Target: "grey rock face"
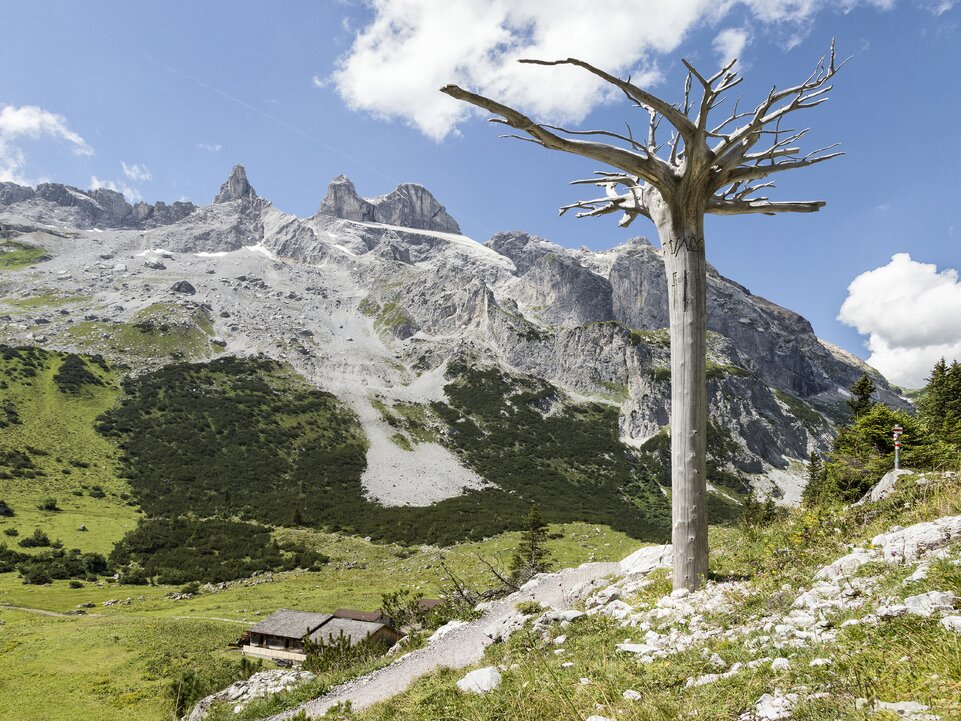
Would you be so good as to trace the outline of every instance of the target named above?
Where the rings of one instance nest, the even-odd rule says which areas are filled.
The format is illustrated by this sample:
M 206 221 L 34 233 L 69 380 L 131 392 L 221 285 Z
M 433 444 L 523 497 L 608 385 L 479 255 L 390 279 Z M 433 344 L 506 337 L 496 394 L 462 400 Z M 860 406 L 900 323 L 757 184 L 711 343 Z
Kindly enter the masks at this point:
M 238 164 L 234 166 L 230 175 L 222 185 L 220 191 L 212 202 L 216 204 L 225 203 L 237 200 L 242 200 L 251 201 L 258 197 L 253 188 L 248 181 L 244 167 Z
M 363 222 L 375 222 L 373 204 L 359 196 L 352 181 L 347 176 L 341 175 L 334 178 L 329 184 L 326 195 L 319 209 L 318 213 L 348 220 Z
M 10 182 L 2 182 L 0 185 L 0 206 L 6 205 L 10 205 L 35 198 L 35 191 L 31 188 L 27 186 L 23 186 Z
M 613 316 L 611 284 L 575 261 L 566 254 L 546 253 L 539 258 L 519 280 L 514 288 L 514 299 L 531 309 L 534 315 L 549 323 L 568 326 L 610 320 Z
M 370 199 L 360 198 L 350 178 L 342 175 L 333 179 L 328 187 L 327 194 L 317 213 L 343 219 L 361 222 L 373 222 L 410 228 L 460 234 L 459 226 L 446 210 L 427 189 L 420 185 L 408 183 L 402 184 L 386 195 Z
M 512 260 L 516 267 L 518 276 L 524 276 L 541 257 L 550 254 L 563 254 L 567 252 L 563 247 L 539 237 L 528 234 L 522 231 L 512 231 L 496 233 L 485 245 L 500 254 Z
M 25 219 L 31 219 L 37 222 L 81 228 L 150 228 L 174 223 L 186 217 L 197 208 L 191 203 L 178 201 L 169 206 L 160 200 L 154 206 L 143 201 L 131 206 L 121 193 L 105 188 L 85 191 L 78 188 L 57 183 L 39 184 L 36 189 L 11 183 L 0 183 L 0 211 L 10 211 Z

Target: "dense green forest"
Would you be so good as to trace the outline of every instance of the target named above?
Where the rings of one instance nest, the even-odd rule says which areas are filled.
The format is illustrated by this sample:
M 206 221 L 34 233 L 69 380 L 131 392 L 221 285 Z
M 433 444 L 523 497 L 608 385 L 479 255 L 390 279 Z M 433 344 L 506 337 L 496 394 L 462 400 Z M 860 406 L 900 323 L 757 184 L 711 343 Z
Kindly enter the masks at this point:
M 521 527 L 531 501 L 539 503 L 546 518 L 553 522 L 576 520 L 603 523 L 641 538 L 663 538 L 670 523 L 667 502 L 634 453 L 618 441 L 617 409 L 599 404 L 564 404 L 562 411 L 544 417 L 545 405 L 561 398 L 556 388 L 540 381 L 513 379 L 495 370 L 476 370 L 463 363 L 452 366 L 448 392 L 450 404 L 435 404 L 432 410 L 443 423 L 440 435 L 465 462 L 499 487 L 473 491 L 427 507 L 385 507 L 366 501 L 360 479 L 366 465 L 364 436 L 356 417 L 333 396 L 317 390 L 276 362 L 260 358 L 227 358 L 205 363 L 176 363 L 123 383 L 126 395 L 118 407 L 103 415 L 97 428 L 120 445 L 127 475 L 137 499 L 150 518 L 221 518 L 281 526 L 322 527 L 392 541 L 448 545 L 465 539 L 477 539 Z M 131 547 L 124 558 L 148 566 L 147 553 Z

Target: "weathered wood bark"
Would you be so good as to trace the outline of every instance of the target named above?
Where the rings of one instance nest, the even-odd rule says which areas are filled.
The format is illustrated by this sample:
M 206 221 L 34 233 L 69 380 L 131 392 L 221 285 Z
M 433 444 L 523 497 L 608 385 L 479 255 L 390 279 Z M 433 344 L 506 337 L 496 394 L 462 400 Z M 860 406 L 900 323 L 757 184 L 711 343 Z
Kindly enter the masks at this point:
M 603 187 L 606 196 L 561 207 L 561 214 L 575 207 L 582 210 L 578 218 L 620 212 L 625 227 L 640 215 L 653 220 L 660 236 L 669 292 L 672 386 L 671 442 L 672 450 L 672 532 L 674 563 L 673 587 L 695 590 L 706 577 L 708 569 L 706 448 L 707 434 L 706 339 L 707 284 L 704 233 L 704 214 L 773 214 L 785 212 L 816 212 L 825 204 L 821 201 L 774 202 L 757 192 L 774 184 L 760 181 L 779 172 L 813 165 L 841 155 L 829 146 L 804 155 L 793 144 L 808 132 L 780 129 L 785 115 L 822 104 L 838 69 L 832 43 L 829 59 L 822 58 L 813 73 L 801 84 L 782 90 L 772 89 L 753 111 L 739 112 L 736 102 L 730 115 L 719 123 L 711 123 L 708 116 L 722 101 L 721 95 L 742 81 L 732 62 L 708 79 L 685 61 L 688 72 L 682 104 L 672 104 L 578 59 L 519 61 L 539 65 L 571 65 L 580 67 L 618 88 L 637 107 L 647 111 L 649 118 L 647 140 L 636 139 L 628 124 L 626 135 L 605 130 L 571 130 L 534 122 L 517 110 L 451 84 L 441 89 L 445 94 L 488 110 L 500 117 L 494 119 L 530 136 L 509 135 L 548 148 L 587 157 L 614 167 L 618 172 L 598 171 L 595 178 L 573 182 Z M 664 145 L 655 139 L 661 119 L 673 126 L 672 138 Z M 702 88 L 700 103 L 694 103 L 690 92 L 695 80 Z M 621 145 L 589 139 L 584 136 L 619 140 Z
M 671 353 L 671 426 L 673 586 L 695 590 L 707 576 L 708 544 L 708 526 L 706 488 L 707 387 L 706 381 L 707 287 L 706 264 L 702 213 L 679 211 L 660 220 L 657 225 L 661 242 L 668 287 Z

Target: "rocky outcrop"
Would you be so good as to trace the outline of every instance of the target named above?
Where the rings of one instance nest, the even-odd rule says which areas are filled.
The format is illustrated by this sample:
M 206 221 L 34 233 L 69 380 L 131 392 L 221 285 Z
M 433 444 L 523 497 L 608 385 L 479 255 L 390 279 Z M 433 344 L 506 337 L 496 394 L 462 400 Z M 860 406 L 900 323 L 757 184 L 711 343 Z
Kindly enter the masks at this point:
M 538 258 L 512 287 L 512 295 L 522 307 L 527 308 L 532 316 L 552 325 L 573 326 L 609 320 L 613 317 L 611 284 L 589 270 L 565 253 L 550 252 Z
M 254 700 L 289 691 L 296 686 L 314 679 L 316 675 L 306 671 L 278 669 L 280 670 L 261 671 L 251 675 L 248 679 L 235 682 L 226 688 L 199 701 L 187 717 L 185 721 L 200 721 L 206 717 L 214 705 L 220 703 L 229 704 L 234 713 L 238 713 L 248 704 Z
M 39 184 L 36 189 L 11 183 L 0 183 L 0 212 L 7 212 L 42 223 L 78 228 L 134 228 L 147 229 L 175 223 L 191 214 L 197 208 L 192 203 L 179 201 L 169 205 L 161 201 L 151 205 L 143 201 L 131 206 L 122 193 L 106 188 L 99 188 L 87 191 L 72 186 L 56 183 Z
M 258 197 L 255 191 L 248 181 L 244 167 L 238 164 L 234 166 L 231 173 L 221 187 L 219 192 L 212 201 L 216 204 L 225 203 L 239 200 L 244 201 L 252 201 Z
M 518 277 L 525 275 L 537 261 L 548 254 L 563 254 L 567 252 L 563 247 L 542 238 L 519 231 L 497 233 L 488 240 L 485 245 L 499 254 L 511 259 L 515 265 Z
M 317 213 L 347 220 L 362 222 L 372 222 L 409 228 L 460 234 L 460 227 L 430 192 L 421 185 L 410 183 L 402 184 L 386 195 L 369 199 L 360 198 L 350 178 L 342 175 L 333 179 L 329 185 L 326 196 Z

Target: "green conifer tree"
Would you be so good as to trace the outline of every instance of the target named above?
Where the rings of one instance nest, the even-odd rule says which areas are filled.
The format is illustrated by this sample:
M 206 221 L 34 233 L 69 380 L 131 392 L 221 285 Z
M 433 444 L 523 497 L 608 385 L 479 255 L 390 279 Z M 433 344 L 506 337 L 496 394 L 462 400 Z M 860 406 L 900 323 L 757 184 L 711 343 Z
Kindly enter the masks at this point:
M 811 452 L 809 456 L 809 462 L 807 468 L 807 481 L 802 495 L 802 499 L 805 505 L 816 505 L 825 499 L 826 492 L 825 485 L 826 475 L 824 465 L 819 454 L 815 452 Z
M 851 408 L 853 419 L 856 420 L 861 416 L 872 408 L 874 404 L 872 397 L 876 390 L 876 385 L 867 374 L 863 374 L 856 383 L 850 387 L 852 398 L 848 399 L 848 404 Z
M 918 403 L 918 415 L 930 432 L 939 432 L 944 424 L 946 411 L 946 395 L 949 382 L 947 365 L 943 356 L 935 365 L 929 378 L 922 397 Z
M 535 574 L 549 571 L 551 564 L 546 546 L 547 534 L 547 525 L 540 515 L 537 505 L 533 504 L 526 518 L 525 529 L 522 533 L 520 542 L 512 558 L 510 570 L 511 574 L 511 580 L 518 586 L 523 584 Z

